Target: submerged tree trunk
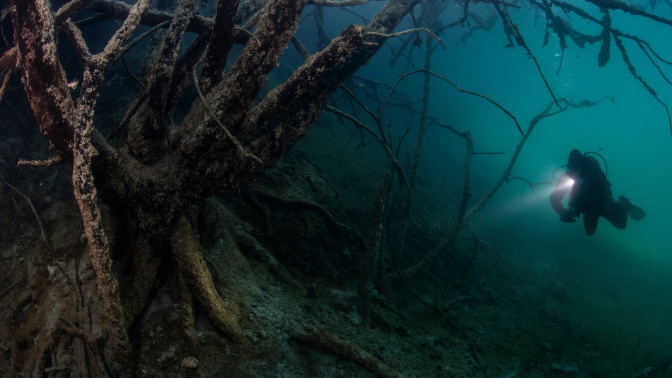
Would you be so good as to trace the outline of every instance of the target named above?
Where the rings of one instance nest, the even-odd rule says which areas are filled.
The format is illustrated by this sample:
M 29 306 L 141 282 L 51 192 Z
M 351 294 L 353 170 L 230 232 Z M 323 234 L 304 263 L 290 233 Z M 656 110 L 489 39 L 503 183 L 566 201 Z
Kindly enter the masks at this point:
M 115 148 L 93 127 L 95 101 L 108 67 L 122 57 L 122 49 L 139 23 L 148 18 L 146 13 L 151 1 L 141 1 L 128 10 L 122 3 L 100 2 L 96 6 L 119 6 L 129 12 L 126 21 L 99 54 L 91 54 L 79 28 L 68 18 L 92 1 L 72 1 L 53 14 L 48 0 L 13 0 L 13 20 L 23 81 L 33 110 L 43 132 L 49 139 L 59 159 L 73 165 L 72 178 L 108 320 L 107 324 L 117 366 L 115 374 L 134 374 L 128 368 L 130 346 L 127 331 L 146 307 L 157 285 L 156 278 L 167 264 L 174 267 L 189 289 L 186 301 L 193 297 L 215 326 L 234 343 L 249 343 L 237 321 L 235 306 L 228 305 L 215 289 L 204 259 L 195 223 L 203 200 L 217 188 L 233 189 L 274 163 L 297 141 L 324 110 L 329 96 L 340 84 L 373 56 L 382 45 L 384 37 L 366 35 L 367 31 L 390 33 L 415 4 L 417 0 L 395 0 L 388 2 L 368 26 L 350 26 L 321 51 L 313 55 L 283 83 L 275 88 L 255 105 L 254 101 L 297 27 L 306 0 L 272 0 L 259 12 L 255 32 L 248 36 L 234 25 L 238 1 L 220 1 L 209 33 L 202 33 L 184 55 L 179 56 L 182 35 L 194 23 L 195 0 L 185 0 L 180 3 L 157 49 L 145 88 L 129 107 L 122 123 L 123 136 Z M 112 269 L 111 252 L 99 207 L 101 202 L 113 207 L 128 236 L 130 249 L 124 258 L 134 278 L 120 288 Z M 63 29 L 74 44 L 84 70 L 79 98 L 72 98 L 67 78 L 57 54 L 57 27 Z M 172 125 L 168 115 L 184 88 L 192 79 L 198 87 L 199 95 L 180 126 Z M 242 38 L 248 40 L 242 51 L 225 75 L 226 59 L 234 43 Z M 199 80 L 197 73 L 201 63 L 203 67 Z

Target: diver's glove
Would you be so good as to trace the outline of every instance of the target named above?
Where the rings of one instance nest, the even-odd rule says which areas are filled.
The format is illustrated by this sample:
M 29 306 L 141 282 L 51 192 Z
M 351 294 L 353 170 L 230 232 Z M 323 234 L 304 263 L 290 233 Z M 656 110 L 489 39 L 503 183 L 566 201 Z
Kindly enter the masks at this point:
M 575 216 L 576 217 L 577 216 L 574 211 L 574 210 L 570 208 L 571 209 L 566 209 L 566 211 L 562 214 L 560 216 L 561 221 L 565 223 L 571 223 L 576 222 Z

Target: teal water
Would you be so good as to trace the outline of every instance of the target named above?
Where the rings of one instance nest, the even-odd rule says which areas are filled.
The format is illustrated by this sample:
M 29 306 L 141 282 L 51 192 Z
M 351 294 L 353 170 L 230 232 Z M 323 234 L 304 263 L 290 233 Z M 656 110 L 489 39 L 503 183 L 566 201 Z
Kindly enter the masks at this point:
M 608 162 L 608 176 L 615 198 L 623 194 L 648 212 L 641 222 L 630 219 L 625 230 L 618 230 L 602 217 L 597 233 L 589 238 L 584 234 L 582 219 L 572 224 L 561 223 L 549 203 L 551 184 L 535 186 L 537 195 L 521 180 L 506 183 L 472 221 L 477 232 L 506 254 L 520 268 L 532 268 L 565 286 L 572 300 L 559 311 L 589 334 L 600 348 L 621 357 L 641 362 L 669 357 L 672 350 L 672 247 L 670 190 L 672 186 L 672 138 L 665 110 L 631 74 L 612 39 L 611 58 L 605 67 L 598 67 L 597 60 L 600 44 L 578 47 L 569 38 L 560 67 L 561 50 L 557 38 L 552 32 L 548 45 L 543 48 L 544 16 L 523 3 L 520 9 L 509 8 L 512 19 L 518 26 L 557 98 L 596 101 L 604 97 L 613 97 L 615 101 L 604 101 L 593 107 L 568 110 L 540 121 L 510 173 L 536 183 L 550 181 L 554 185 L 553 171 L 565 164 L 570 149 L 597 152 Z M 432 56 L 432 70 L 463 88 L 491 98 L 515 115 L 523 128 L 551 102 L 552 98 L 534 64 L 521 47 L 505 48 L 507 42 L 500 19 L 491 30 L 477 30 L 463 44 L 459 40 L 464 28 L 447 29 L 441 36 L 448 49 L 438 47 Z M 472 204 L 490 188 L 501 175 L 521 138 L 513 121 L 499 109 L 481 98 L 461 93 L 440 79 L 431 78 L 429 114 L 461 130 L 471 130 L 476 151 L 507 152 L 502 155 L 478 155 L 473 158 Z M 419 173 L 450 196 L 458 197 L 462 189 L 464 142 L 445 130 L 434 127 L 428 131 Z M 671 28 L 643 18 L 612 11 L 613 27 L 646 40 L 664 59 L 672 59 Z M 403 71 L 410 72 L 423 66 L 424 49 L 413 49 L 413 68 L 402 59 L 392 68 L 388 63 L 392 56 L 390 49 L 384 48 L 359 74 L 392 85 Z M 672 102 L 672 90 L 634 42 L 624 40 L 625 47 L 638 72 L 656 91 L 663 102 Z M 388 113 L 399 133 L 410 124 L 415 131 L 419 120 L 393 108 Z M 418 100 L 422 94 L 422 74 L 405 80 L 399 88 Z M 439 17 L 445 25 L 458 18 L 462 9 L 451 3 Z M 574 27 L 589 34 L 598 34 L 600 30 L 573 14 Z M 480 3 L 470 5 L 470 10 L 486 15 L 493 5 Z M 599 15 L 594 6 L 573 1 L 594 15 Z M 670 17 L 670 9 L 659 5 L 658 10 L 663 17 Z M 672 68 L 659 62 L 666 75 L 672 76 Z M 411 150 L 415 136 L 407 138 L 405 147 Z M 343 23 L 351 21 L 350 15 L 343 14 Z M 389 43 L 399 47 L 401 39 Z M 379 8 L 382 4 L 374 3 L 369 8 Z M 412 27 L 408 21 L 400 29 Z

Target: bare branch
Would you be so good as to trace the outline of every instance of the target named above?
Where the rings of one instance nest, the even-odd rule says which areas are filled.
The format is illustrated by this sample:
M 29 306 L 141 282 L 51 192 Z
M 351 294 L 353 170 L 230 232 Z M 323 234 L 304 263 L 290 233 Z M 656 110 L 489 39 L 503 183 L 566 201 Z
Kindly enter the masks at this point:
M 376 133 L 370 128 L 366 125 L 361 122 L 354 117 L 336 108 L 331 106 L 327 106 L 326 110 L 336 114 L 351 121 L 355 126 L 363 129 L 370 133 L 381 145 L 384 149 L 393 164 L 397 170 L 400 176 L 401 182 L 403 182 L 405 187 L 410 190 L 410 186 L 407 180 L 403 169 L 389 145 L 383 140 L 381 136 Z
M 65 163 L 60 155 L 58 155 L 45 160 L 27 160 L 21 159 L 17 162 L 17 166 L 30 166 L 49 167 Z
M 87 7 L 88 11 L 106 14 L 108 19 L 126 19 L 131 9 L 131 5 L 125 3 L 121 1 L 109 0 L 93 0 Z M 163 22 L 172 20 L 173 14 L 150 9 L 143 14 L 140 21 L 143 25 L 150 26 L 154 26 Z M 190 21 L 186 31 L 198 33 L 209 33 L 213 24 L 212 20 L 195 14 Z
M 131 36 L 139 24 L 141 20 L 142 15 L 147 11 L 153 0 L 140 0 L 129 10 L 129 14 L 121 27 L 115 33 L 109 41 L 102 52 L 96 55 L 94 58 L 100 66 L 98 69 L 103 72 L 112 64 L 125 44 Z
M 157 31 L 158 29 L 163 28 L 170 24 L 171 20 L 167 20 L 156 25 L 151 28 L 145 32 L 141 34 L 132 41 L 128 43 L 120 50 L 118 54 L 114 59 L 115 62 L 122 58 L 125 54 L 145 38 L 150 35 Z
M 504 10 L 508 23 L 514 31 L 517 43 L 523 47 L 527 51 L 528 55 L 532 58 L 539 73 L 544 83 L 553 99 L 558 107 L 560 106 L 548 82 L 545 77 L 537 60 L 531 50 L 527 45 L 522 35 L 519 30 L 517 25 L 513 22 L 508 12 L 507 3 L 503 0 L 501 0 Z M 523 132 L 522 131 L 519 126 L 519 131 Z
M 302 66 L 297 69 L 287 81 L 270 92 L 259 105 L 258 105 L 249 113 L 242 130 L 244 136 L 266 122 L 268 118 L 294 102 L 316 86 L 328 71 L 328 67 L 333 67 L 336 63 L 345 59 L 354 51 L 363 44 L 363 26 L 351 25 L 341 36 L 336 38 L 322 51 L 310 57 Z
M 243 156 L 250 158 L 254 160 L 261 165 L 263 165 L 263 161 L 252 153 L 247 152 L 235 136 L 233 136 L 227 128 L 221 122 L 216 116 L 214 112 L 204 97 L 201 91 L 197 73 L 196 72 L 197 65 L 193 71 L 193 78 L 195 87 L 202 102 L 209 114 L 216 123 L 222 128 L 226 135 L 229 139 L 236 147 Z
M 78 56 L 83 66 L 87 66 L 90 62 L 91 56 L 89 49 L 82 35 L 81 31 L 70 19 L 66 19 L 61 25 L 66 34 L 70 37 L 71 41 L 72 41 Z
M 5 53 L 1 59 L 0 57 L 0 72 L 6 68 L 6 72 L 1 85 L 0 86 L 0 104 L 4 96 L 4 93 L 11 78 L 15 71 L 18 64 L 18 56 L 16 53 L 16 48 L 13 48 L 15 54 L 10 54 L 6 61 L 4 61 L 5 55 L 9 55 Z M 5 67 L 2 66 L 4 62 Z
M 167 106 L 170 100 L 168 96 L 173 84 L 173 75 L 181 45 L 181 41 L 190 18 L 196 8 L 197 0 L 186 0 L 180 2 L 170 26 L 164 32 L 154 56 L 154 60 L 147 78 L 147 97 L 138 111 L 124 140 L 134 156 L 143 161 L 157 160 L 170 145 L 167 128 L 169 123 L 168 118 Z
M 306 47 L 300 42 L 296 36 L 292 36 L 291 41 L 292 43 L 299 53 L 304 60 L 304 61 L 309 59 L 310 55 L 310 54 Z
M 664 108 L 668 119 L 668 123 L 671 134 L 672 134 L 672 119 L 669 110 L 667 106 L 658 96 L 655 90 L 639 75 L 638 75 L 634 66 L 631 62 L 627 54 L 624 46 L 621 39 L 614 34 L 614 41 L 616 45 L 622 53 L 623 59 L 632 75 L 639 81 L 640 81 L 647 90 Z
M 217 2 L 217 11 L 213 28 L 204 61 L 204 65 L 201 76 L 204 91 L 209 92 L 212 86 L 219 82 L 222 78 L 228 59 L 229 53 L 235 42 L 235 34 L 233 31 L 235 27 L 235 18 L 238 8 L 239 0 L 225 0 Z
M 321 6 L 334 7 L 340 7 L 351 6 L 362 5 L 366 4 L 370 0 L 342 0 L 338 1 L 328 0 L 309 0 L 309 4 Z
M 522 136 L 524 134 L 515 116 L 498 103 L 491 99 L 486 96 L 482 95 L 478 93 L 463 89 L 448 79 L 431 71 L 426 71 L 425 69 L 421 69 L 406 74 L 402 74 L 395 85 L 393 87 L 384 105 L 381 109 L 380 113 L 381 115 L 383 111 L 392 94 L 401 81 L 409 76 L 419 73 L 424 72 L 428 72 L 429 74 L 447 82 L 459 91 L 465 93 L 480 97 L 488 101 L 499 108 L 511 118 L 513 119 L 517 127 Z
M 22 192 L 17 188 L 6 181 L 2 175 L 0 175 L 0 179 L 15 192 L 21 196 L 28 204 L 36 220 L 43 240 L 49 252 L 53 254 L 53 249 L 49 240 L 46 235 L 43 225 L 38 214 L 29 197 Z
M 672 20 L 667 19 L 644 11 L 626 3 L 622 1 L 618 0 L 587 0 L 601 8 L 619 10 L 623 11 L 630 14 L 642 16 L 658 22 L 672 26 Z
M 12 69 L 16 67 L 19 49 L 15 46 L 4 52 L 0 58 L 0 71 L 11 67 Z
M 79 11 L 87 7 L 93 0 L 71 0 L 71 1 L 59 8 L 55 15 L 56 23 L 60 24 L 68 19 L 73 15 Z
M 425 28 L 414 28 L 395 33 L 389 34 L 373 32 L 366 32 L 365 35 L 377 36 L 387 38 L 398 37 L 404 35 L 421 31 L 427 32 L 433 38 L 446 50 L 446 47 L 442 40 L 431 31 Z

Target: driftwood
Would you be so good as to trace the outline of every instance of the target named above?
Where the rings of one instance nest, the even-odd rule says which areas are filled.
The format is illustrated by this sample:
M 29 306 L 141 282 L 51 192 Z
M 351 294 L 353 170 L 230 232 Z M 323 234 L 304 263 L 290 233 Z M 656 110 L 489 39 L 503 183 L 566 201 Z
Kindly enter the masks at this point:
M 309 345 L 321 348 L 326 351 L 342 357 L 355 363 L 378 377 L 400 377 L 404 376 L 370 353 L 364 350 L 356 344 L 350 341 L 342 339 L 323 330 L 318 329 L 314 327 L 307 327 L 303 329 L 298 329 L 293 332 L 292 337 L 297 340 Z

